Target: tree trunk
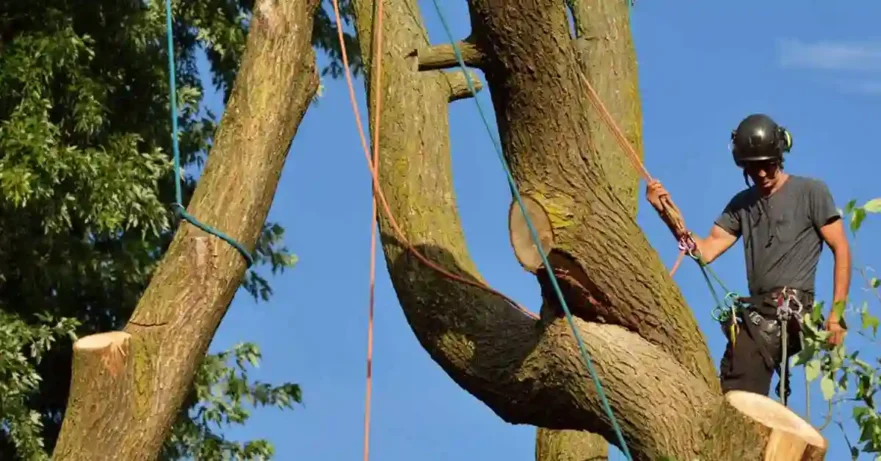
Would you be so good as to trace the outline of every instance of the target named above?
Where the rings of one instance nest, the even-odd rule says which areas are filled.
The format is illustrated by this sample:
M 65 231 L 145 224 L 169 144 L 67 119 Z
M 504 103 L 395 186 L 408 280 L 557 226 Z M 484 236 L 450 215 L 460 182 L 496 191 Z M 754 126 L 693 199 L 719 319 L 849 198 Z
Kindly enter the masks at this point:
M 132 461 L 155 459 L 191 384 L 193 375 L 243 278 L 247 266 L 243 257 L 230 245 L 183 222 L 124 331 L 81 338 L 74 346 L 74 374 L 67 410 L 53 458 L 58 461 L 121 459 Z M 257 1 L 251 21 L 246 51 L 208 162 L 187 210 L 191 215 L 242 243 L 247 248 L 253 248 L 273 200 L 278 180 L 294 135 L 317 88 L 318 81 L 311 42 L 313 14 L 319 0 Z
M 790 453 L 769 459 L 789 460 L 825 450 L 825 441 L 812 427 L 795 425 L 786 408 L 761 395 L 749 405 L 723 398 L 707 347 L 695 319 L 633 218 L 633 202 L 620 197 L 613 187 L 615 173 L 607 174 L 604 157 L 592 136 L 591 119 L 578 77 L 577 46 L 569 34 L 565 8 L 560 0 L 471 0 L 472 35 L 461 42 L 467 64 L 484 69 L 491 88 L 501 139 L 519 190 L 538 205 L 530 209 L 549 226 L 548 241 L 555 267 L 561 270 L 567 300 L 582 316 L 575 321 L 635 460 L 643 461 L 669 456 L 681 459 L 756 459 L 774 451 L 782 438 Z M 447 45 L 428 47 L 416 0 L 384 0 L 381 71 L 367 65 L 368 107 L 375 117 L 374 92 L 381 92 L 381 122 L 370 130 L 380 143 L 380 185 L 395 221 L 383 213 L 380 220 L 382 242 L 392 281 L 408 322 L 421 345 L 454 381 L 494 411 L 503 421 L 555 430 L 589 431 L 615 441 L 610 421 L 581 360 L 568 323 L 560 317 L 555 298 L 546 291 L 540 320 L 518 311 L 497 294 L 447 277 L 416 256 L 416 251 L 446 271 L 478 284 L 483 281 L 469 256 L 457 213 L 450 169 L 447 102 L 463 96 L 461 72 L 441 72 L 457 65 Z M 372 62 L 373 1 L 354 1 L 362 55 Z M 540 269 L 531 266 L 546 287 Z M 523 240 L 512 234 L 515 245 Z
M 629 0 L 588 0 L 571 1 L 567 2 L 573 20 L 576 54 L 581 72 L 593 88 L 641 160 L 643 156 L 641 103 L 635 49 L 630 30 L 629 9 Z M 632 219 L 636 220 L 639 196 L 639 177 L 610 130 L 595 111 L 586 109 L 588 122 L 586 128 L 588 137 L 592 142 L 605 174 L 617 177 L 610 184 L 613 194 L 619 198 Z M 551 461 L 572 459 L 585 460 L 608 460 L 608 448 L 604 439 L 597 435 L 571 431 L 555 436 L 539 428 L 537 443 L 541 443 L 543 437 L 554 442 L 545 444 L 545 449 L 536 452 L 536 461 Z M 571 458 L 574 452 L 580 457 Z

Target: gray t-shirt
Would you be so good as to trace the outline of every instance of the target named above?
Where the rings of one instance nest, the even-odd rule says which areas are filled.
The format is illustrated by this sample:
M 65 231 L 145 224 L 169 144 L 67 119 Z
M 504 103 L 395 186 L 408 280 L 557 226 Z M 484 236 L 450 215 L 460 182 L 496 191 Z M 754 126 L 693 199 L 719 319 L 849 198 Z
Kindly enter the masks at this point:
M 743 244 L 750 294 L 754 296 L 766 293 L 776 288 L 788 287 L 813 292 L 817 267 L 823 244 L 820 228 L 840 217 L 828 188 L 824 182 L 810 178 L 791 175 L 777 192 L 763 198 L 756 187 L 745 189 L 733 197 L 715 223 L 730 234 L 743 238 Z

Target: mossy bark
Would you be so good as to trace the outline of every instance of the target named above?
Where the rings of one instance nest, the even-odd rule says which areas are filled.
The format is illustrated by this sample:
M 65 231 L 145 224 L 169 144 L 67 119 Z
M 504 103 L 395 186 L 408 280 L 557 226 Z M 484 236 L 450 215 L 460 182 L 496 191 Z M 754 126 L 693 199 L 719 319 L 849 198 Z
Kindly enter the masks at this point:
M 90 408 L 89 418 L 67 415 L 52 459 L 59 461 L 118 459 L 134 461 L 155 459 L 179 411 L 198 365 L 245 274 L 246 261 L 232 246 L 183 222 L 124 331 L 130 336 L 130 353 L 125 356 L 124 372 L 114 377 L 99 372 L 94 359 L 80 356 L 75 360 L 70 399 L 71 408 Z M 247 248 L 253 248 L 271 206 L 281 172 L 293 138 L 319 83 L 311 43 L 313 13 L 319 0 L 256 1 L 246 47 L 238 75 L 203 174 L 187 209 L 191 215 L 242 243 Z M 101 422 L 98 429 L 87 421 Z

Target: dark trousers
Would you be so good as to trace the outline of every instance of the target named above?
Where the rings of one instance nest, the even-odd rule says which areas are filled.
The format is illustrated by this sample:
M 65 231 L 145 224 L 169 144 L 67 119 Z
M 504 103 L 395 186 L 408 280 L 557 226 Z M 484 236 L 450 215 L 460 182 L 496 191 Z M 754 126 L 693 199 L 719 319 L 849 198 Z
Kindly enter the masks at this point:
M 781 371 L 782 359 L 782 349 L 780 321 L 768 312 L 760 313 L 756 310 L 748 309 L 741 317 L 740 327 L 733 347 L 730 336 L 720 366 L 722 391 L 741 390 L 768 396 L 773 375 L 782 376 L 782 372 L 786 372 L 786 398 L 790 393 L 790 370 Z M 801 346 L 799 338 L 800 325 L 797 320 L 791 319 L 789 323 L 787 347 L 787 359 L 800 351 Z M 721 325 L 726 333 L 726 337 L 730 335 L 729 324 Z M 779 385 L 775 390 L 779 397 Z

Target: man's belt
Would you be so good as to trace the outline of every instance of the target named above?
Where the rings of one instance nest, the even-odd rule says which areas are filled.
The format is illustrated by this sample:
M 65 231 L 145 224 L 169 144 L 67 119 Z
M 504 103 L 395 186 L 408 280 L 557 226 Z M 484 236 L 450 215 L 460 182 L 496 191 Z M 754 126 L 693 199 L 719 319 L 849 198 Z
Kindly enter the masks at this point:
M 813 304 L 814 296 L 812 292 L 786 287 L 774 289 L 764 293 L 738 298 L 738 301 L 745 304 L 748 310 L 751 309 L 756 311 L 768 318 L 777 318 L 783 297 L 791 297 L 790 299 L 797 300 L 803 309 L 810 309 Z
M 781 338 L 781 328 L 789 328 L 789 322 L 784 323 L 779 321 L 781 316 L 781 308 L 784 304 L 784 297 L 790 297 L 790 304 L 795 299 L 800 306 L 796 310 L 791 306 L 787 308 L 793 311 L 797 311 L 797 318 L 805 309 L 809 309 L 813 302 L 813 294 L 805 291 L 789 288 L 782 288 L 752 296 L 738 298 L 740 302 L 746 304 L 744 313 L 743 324 L 749 336 L 753 338 L 767 366 L 771 369 L 777 368 L 777 361 L 773 356 L 779 354 L 781 344 L 777 344 Z

